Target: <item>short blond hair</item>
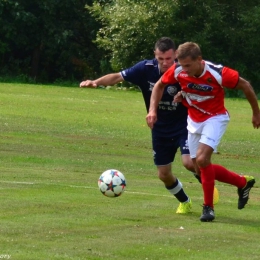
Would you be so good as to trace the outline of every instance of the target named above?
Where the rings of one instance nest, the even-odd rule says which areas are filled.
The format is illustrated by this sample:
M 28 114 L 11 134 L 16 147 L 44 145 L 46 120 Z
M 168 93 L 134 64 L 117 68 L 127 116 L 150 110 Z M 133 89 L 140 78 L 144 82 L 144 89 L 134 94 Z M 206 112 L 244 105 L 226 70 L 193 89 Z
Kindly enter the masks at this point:
M 193 60 L 197 59 L 200 56 L 202 56 L 202 53 L 200 48 L 199 45 L 193 42 L 186 42 L 180 45 L 179 46 L 177 50 L 177 59 L 184 59 L 188 57 L 189 57 Z

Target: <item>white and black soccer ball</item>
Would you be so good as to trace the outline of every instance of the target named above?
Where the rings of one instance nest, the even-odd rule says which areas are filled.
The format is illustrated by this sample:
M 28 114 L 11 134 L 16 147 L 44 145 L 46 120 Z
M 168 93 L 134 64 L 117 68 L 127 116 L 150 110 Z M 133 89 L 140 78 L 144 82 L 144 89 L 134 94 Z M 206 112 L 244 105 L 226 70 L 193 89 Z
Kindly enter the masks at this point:
M 121 195 L 124 191 L 126 186 L 126 180 L 124 176 L 120 171 L 114 169 L 111 169 L 104 171 L 99 178 L 98 182 L 98 186 L 103 195 L 107 196 L 108 197 L 117 197 Z

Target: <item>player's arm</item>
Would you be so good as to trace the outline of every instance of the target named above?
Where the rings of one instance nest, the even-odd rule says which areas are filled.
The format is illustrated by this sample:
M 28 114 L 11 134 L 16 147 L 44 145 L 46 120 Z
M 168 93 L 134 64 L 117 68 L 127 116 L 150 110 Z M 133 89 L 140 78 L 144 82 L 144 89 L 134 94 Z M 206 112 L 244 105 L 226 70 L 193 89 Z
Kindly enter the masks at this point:
M 251 106 L 253 114 L 252 119 L 252 123 L 254 128 L 259 128 L 260 126 L 260 111 L 256 94 L 255 93 L 253 88 L 250 83 L 246 80 L 240 77 L 239 78 L 239 79 L 236 89 L 242 90 L 244 93 L 244 94 Z
M 162 83 L 161 79 L 159 79 L 154 86 L 152 91 L 152 95 L 151 95 L 149 111 L 146 117 L 146 121 L 148 126 L 152 129 L 154 125 L 154 124 L 157 120 L 157 110 L 158 106 L 163 94 L 164 89 L 166 85 Z
M 98 86 L 106 86 L 110 85 L 112 86 L 120 82 L 124 81 L 124 79 L 121 74 L 120 72 L 118 73 L 114 73 L 108 74 L 97 79 L 93 80 L 89 80 L 83 81 L 80 83 L 80 87 L 83 88 L 95 88 Z

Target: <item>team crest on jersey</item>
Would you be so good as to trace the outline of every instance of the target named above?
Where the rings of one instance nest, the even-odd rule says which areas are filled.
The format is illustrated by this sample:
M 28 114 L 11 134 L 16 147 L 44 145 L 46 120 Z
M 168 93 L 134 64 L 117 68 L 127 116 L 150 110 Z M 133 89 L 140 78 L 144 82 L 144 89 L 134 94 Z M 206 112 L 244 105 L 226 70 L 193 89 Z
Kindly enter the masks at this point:
M 150 82 L 148 80 L 149 86 L 149 91 L 152 91 L 155 84 L 156 83 Z
M 169 95 L 174 96 L 177 94 L 177 87 L 173 86 L 169 85 L 171 86 L 167 86 L 167 91 Z
M 210 76 L 207 80 L 207 82 L 211 83 L 212 82 L 212 78 Z
M 208 91 L 212 91 L 213 89 L 213 87 L 208 85 L 199 84 L 189 83 L 187 87 L 190 89 L 192 89 L 200 91 L 204 91 L 204 92 Z

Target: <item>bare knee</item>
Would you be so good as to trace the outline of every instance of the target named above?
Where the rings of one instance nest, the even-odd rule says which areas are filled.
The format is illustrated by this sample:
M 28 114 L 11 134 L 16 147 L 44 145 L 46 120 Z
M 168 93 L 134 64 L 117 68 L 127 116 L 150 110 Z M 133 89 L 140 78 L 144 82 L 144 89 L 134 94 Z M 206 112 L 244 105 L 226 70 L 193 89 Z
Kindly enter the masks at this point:
M 167 179 L 171 174 L 171 172 L 170 171 L 166 171 L 161 169 L 158 169 L 158 176 L 161 181 L 163 181 Z
M 171 171 L 171 166 L 162 166 L 158 167 L 158 176 L 161 181 L 164 182 L 165 186 L 169 186 L 173 184 L 175 181 L 176 183 L 176 178 L 174 176 Z
M 207 166 L 206 160 L 205 156 L 199 155 L 201 156 L 197 156 L 196 158 L 196 162 L 199 167 L 202 168 Z
M 198 149 L 196 157 L 196 161 L 197 165 L 201 168 L 203 168 L 210 164 L 211 162 L 211 157 L 213 150 L 212 148 L 206 145 L 205 146 L 204 144 L 203 149 Z
M 200 170 L 198 164 L 196 162 L 196 158 L 192 158 L 193 165 L 195 170 L 196 175 L 200 176 Z

